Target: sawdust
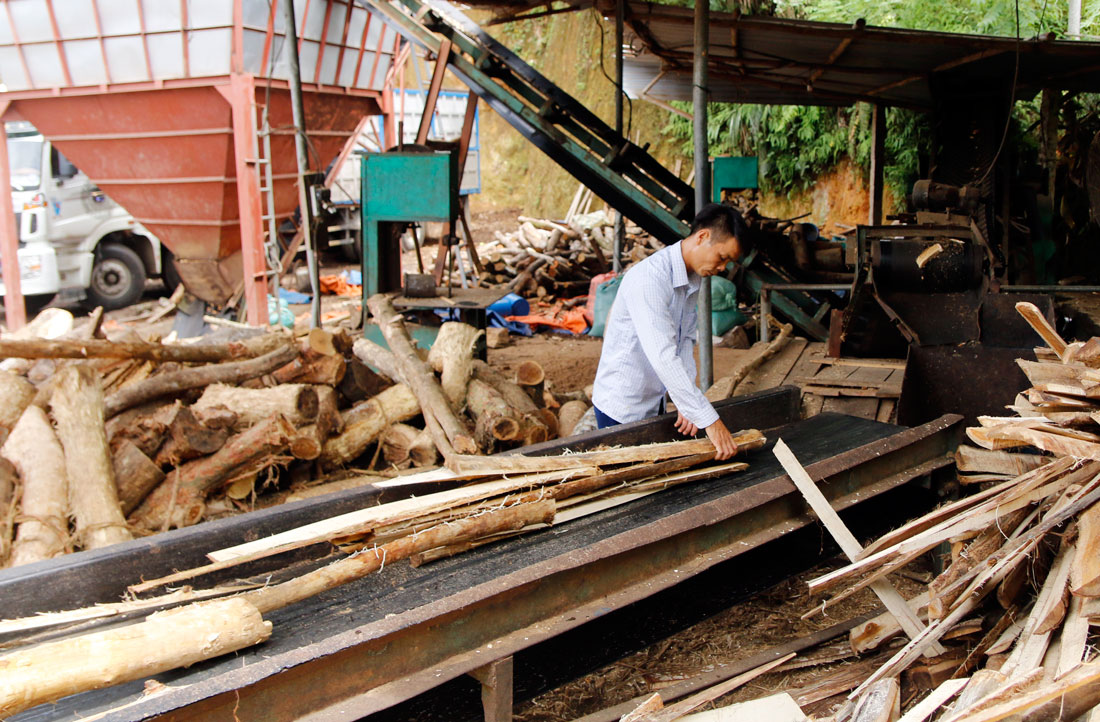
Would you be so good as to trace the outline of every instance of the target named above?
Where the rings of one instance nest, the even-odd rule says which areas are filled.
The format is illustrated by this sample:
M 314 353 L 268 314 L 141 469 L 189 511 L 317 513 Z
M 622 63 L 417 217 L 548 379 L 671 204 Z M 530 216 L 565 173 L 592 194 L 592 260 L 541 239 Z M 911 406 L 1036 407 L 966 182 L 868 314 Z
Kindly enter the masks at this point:
M 666 688 L 705 673 L 722 664 L 730 664 L 849 619 L 880 609 L 880 604 L 868 589 L 830 609 L 827 614 L 801 621 L 800 617 L 814 602 L 806 591 L 806 581 L 840 566 L 837 559 L 784 581 L 771 589 L 649 647 L 517 706 L 514 718 L 517 722 L 566 722 Z M 855 660 L 854 655 L 848 659 L 765 675 L 719 700 L 711 706 L 723 706 L 804 686 L 835 672 Z M 829 660 L 844 655 L 848 635 L 844 635 L 816 653 Z M 890 579 L 907 598 L 923 588 L 912 580 L 895 576 Z M 827 713 L 840 704 L 842 695 L 814 704 L 814 713 Z M 814 650 L 807 650 L 795 660 L 814 657 Z

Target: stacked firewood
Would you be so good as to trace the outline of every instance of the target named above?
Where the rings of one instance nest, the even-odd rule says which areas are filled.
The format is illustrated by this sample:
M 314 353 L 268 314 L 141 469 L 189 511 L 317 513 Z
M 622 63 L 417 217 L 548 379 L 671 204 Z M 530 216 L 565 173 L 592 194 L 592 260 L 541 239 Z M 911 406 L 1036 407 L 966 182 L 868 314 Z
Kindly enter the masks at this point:
M 613 214 L 601 210 L 590 214 L 574 217 L 562 222 L 520 216 L 517 230 L 507 234 L 495 231 L 495 240 L 481 246 L 479 251 L 484 271 L 480 281 L 485 286 L 505 286 L 521 296 L 540 299 L 569 298 L 587 294 L 592 277 L 610 271 L 614 237 Z M 663 247 L 654 238 L 635 225 L 627 223 L 622 255 L 624 267 L 639 261 Z
M 131 330 L 112 334 L 112 340 L 94 338 L 96 331 L 61 340 L 7 338 L 0 341 L 0 354 L 9 368 L 0 372 L 0 563 L 20 565 L 80 549 L 90 549 L 287 499 L 287 495 L 347 488 L 349 469 L 375 468 L 374 477 L 353 476 L 350 485 L 441 462 L 439 445 L 423 422 L 422 404 L 428 404 L 453 437 L 442 442 L 473 455 L 543 441 L 569 432 L 589 406 L 583 402 L 555 396 L 545 388 L 543 369 L 534 361 L 524 364 L 513 381 L 472 356 L 480 331 L 458 323 L 446 325 L 428 359 L 426 386 L 434 385 L 446 393 L 421 400 L 392 368 L 388 377 L 375 373 L 367 363 L 385 365 L 394 354 L 361 340 L 355 351 L 348 335 L 316 329 L 303 337 L 272 331 L 226 343 L 175 344 L 146 341 Z
M 7 645 L 19 647 L 0 657 L 6 683 L 0 686 L 0 715 L 4 717 L 70 694 L 142 678 L 262 642 L 273 632 L 263 615 L 379 571 L 407 559 L 417 566 L 508 537 L 560 523 L 678 485 L 724 476 L 747 468 L 743 461 L 712 463 L 716 452 L 708 440 L 701 439 L 542 457 L 513 456 L 491 457 L 451 454 L 447 468 L 389 481 L 388 489 L 409 495 L 425 485 L 463 478 L 475 480 L 465 486 L 416 496 L 347 513 L 230 548 L 209 551 L 210 564 L 132 585 L 129 592 L 139 595 L 187 580 L 191 586 L 164 594 L 0 622 L 0 629 L 9 636 L 24 634 Z M 142 622 L 119 629 L 87 630 L 65 639 L 35 645 L 31 631 L 45 628 L 168 607 Z M 291 549 L 331 548 L 336 559 L 303 574 L 298 564 L 257 574 L 248 565 Z M 202 587 L 203 575 L 232 568 L 240 580 L 231 585 Z M 737 434 L 739 453 L 761 447 L 766 441 L 758 430 Z
M 1100 664 L 1094 660 L 1090 627 L 1100 616 L 1100 438 L 1086 429 L 1095 425 L 1094 380 L 1100 383 L 1100 337 L 1084 343 L 1065 344 L 1031 307 L 1019 309 L 1051 346 L 1038 350 L 1039 362 L 1019 361 L 1033 386 L 1010 407 L 1023 417 L 980 418 L 981 424 L 966 431 L 978 448 L 961 446 L 955 455 L 961 483 L 981 486 L 980 490 L 893 531 L 856 554 L 853 563 L 809 582 L 811 592 L 834 594 L 819 610 L 868 586 L 945 544 L 951 549 L 947 567 L 908 605 L 924 625 L 853 691 L 833 719 L 854 721 L 896 719 L 901 698 L 910 709 L 903 719 L 971 722 L 1007 719 L 1032 721 L 1078 719 L 1100 702 Z M 853 629 L 850 640 L 856 652 L 869 652 L 902 633 L 902 627 L 889 613 Z

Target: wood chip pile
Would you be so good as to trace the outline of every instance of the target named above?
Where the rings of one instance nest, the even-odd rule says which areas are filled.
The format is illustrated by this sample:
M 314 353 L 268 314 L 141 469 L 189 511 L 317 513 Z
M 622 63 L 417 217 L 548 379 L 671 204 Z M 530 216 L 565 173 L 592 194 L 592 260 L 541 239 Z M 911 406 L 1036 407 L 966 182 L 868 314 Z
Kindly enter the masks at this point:
M 283 501 L 360 485 L 416 467 L 432 467 L 442 462 L 441 443 L 448 453 L 483 454 L 567 435 L 589 406 L 581 394 L 557 396 L 547 389 L 541 367 L 534 361 L 523 364 L 516 379 L 507 378 L 472 356 L 480 332 L 464 324 L 446 324 L 426 362 L 415 352 L 402 326 L 399 333 L 421 371 L 415 387 L 394 381 L 406 374 L 391 352 L 362 340 L 355 345 L 346 333 L 317 329 L 302 337 L 275 331 L 223 343 L 159 343 L 141 338 L 130 326 L 115 330 L 103 340 L 98 318 L 83 321 L 63 339 L 50 341 L 28 334 L 0 339 L 0 358 L 6 358 L 0 381 L 0 566 L 25 564 L 80 549 L 90 549 Z M 446 432 L 435 437 L 426 427 L 422 405 L 427 404 Z M 386 299 L 379 299 L 393 329 L 401 322 Z M 386 377 L 369 368 L 386 368 Z

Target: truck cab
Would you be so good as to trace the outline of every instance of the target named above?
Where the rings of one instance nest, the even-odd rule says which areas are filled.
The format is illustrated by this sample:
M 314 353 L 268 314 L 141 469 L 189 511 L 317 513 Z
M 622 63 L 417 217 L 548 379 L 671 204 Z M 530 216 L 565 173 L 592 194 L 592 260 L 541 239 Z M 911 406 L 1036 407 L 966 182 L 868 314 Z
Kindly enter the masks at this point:
M 19 237 L 18 255 L 22 288 L 29 309 L 41 308 L 59 293 L 113 310 L 139 301 L 148 278 L 161 277 L 170 290 L 179 282 L 169 252 L 161 246 L 160 241 L 111 199 L 36 130 L 27 123 L 7 123 L 8 149 L 11 179 L 11 196 Z

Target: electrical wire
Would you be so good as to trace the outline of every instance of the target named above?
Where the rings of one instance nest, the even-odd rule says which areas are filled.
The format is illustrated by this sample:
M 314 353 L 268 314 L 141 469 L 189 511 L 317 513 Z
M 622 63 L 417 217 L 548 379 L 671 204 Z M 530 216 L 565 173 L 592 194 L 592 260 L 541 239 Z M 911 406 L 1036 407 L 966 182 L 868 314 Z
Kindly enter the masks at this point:
M 604 31 L 599 12 L 595 7 L 593 7 L 591 16 L 596 27 L 600 41 L 599 66 L 602 74 L 616 89 L 627 101 L 628 115 L 625 137 L 628 139 L 632 128 L 632 99 L 626 94 L 624 90 L 607 72 L 604 65 L 605 48 L 604 39 Z M 620 48 L 618 52 L 622 52 Z
M 1019 73 L 1021 50 L 1020 23 L 1019 17 L 1019 0 L 1015 0 L 1015 24 L 1016 32 L 1015 65 L 1004 129 L 998 148 L 986 171 L 975 184 L 980 186 L 994 169 L 1005 146 L 1012 121 L 1012 112 L 1015 105 L 1015 97 L 1017 89 Z

